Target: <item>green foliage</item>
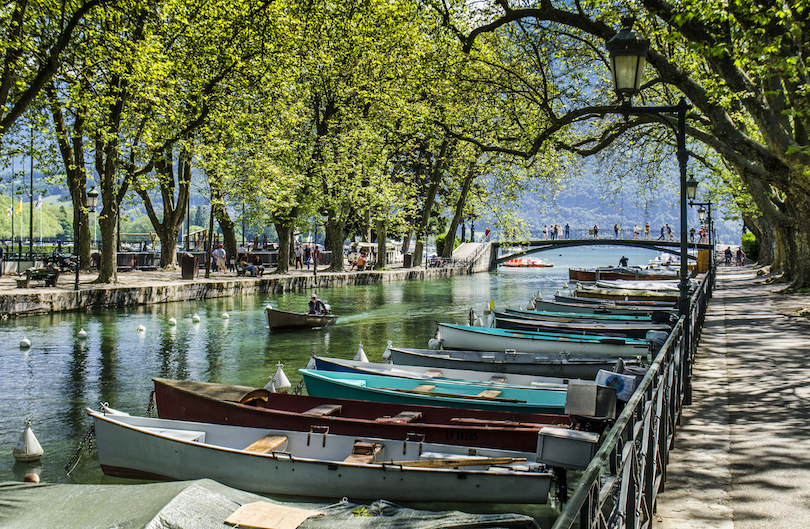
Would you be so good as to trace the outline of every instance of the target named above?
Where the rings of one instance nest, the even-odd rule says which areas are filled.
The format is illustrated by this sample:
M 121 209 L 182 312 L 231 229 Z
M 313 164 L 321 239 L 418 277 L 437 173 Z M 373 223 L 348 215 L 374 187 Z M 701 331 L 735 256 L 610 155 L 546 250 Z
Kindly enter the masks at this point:
M 759 252 L 759 244 L 754 234 L 750 232 L 748 232 L 742 235 L 742 244 L 743 252 L 746 254 L 747 258 L 753 261 L 757 261 Z

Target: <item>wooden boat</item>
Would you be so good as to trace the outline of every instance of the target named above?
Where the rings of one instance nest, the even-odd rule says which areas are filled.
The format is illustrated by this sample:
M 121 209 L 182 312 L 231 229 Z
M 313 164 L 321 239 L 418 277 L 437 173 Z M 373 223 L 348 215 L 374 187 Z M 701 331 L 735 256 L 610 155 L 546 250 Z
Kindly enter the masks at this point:
M 573 422 L 567 415 L 530 413 L 517 413 L 487 410 L 459 409 L 436 406 L 395 404 L 344 399 L 273 393 L 261 388 L 199 382 L 153 378 L 158 414 L 159 418 L 258 427 L 270 427 L 306 432 L 314 428 L 328 428 L 330 432 L 343 435 L 358 435 L 403 439 L 410 434 L 416 434 L 431 442 L 450 442 L 460 445 L 531 451 L 536 448 L 539 431 L 544 427 L 570 428 Z
M 569 269 L 569 279 L 573 281 L 588 282 L 594 282 L 598 280 L 640 280 L 649 281 L 678 279 L 678 271 L 653 268 L 625 267 L 600 267 L 595 269 L 581 269 L 577 268 Z
M 398 365 L 390 363 L 376 363 L 325 357 L 313 356 L 316 370 L 355 373 L 363 373 L 384 376 L 394 376 L 424 381 L 439 380 L 462 383 L 470 383 L 490 385 L 494 388 L 504 385 L 540 389 L 565 389 L 570 379 L 566 378 L 499 373 L 469 370 L 444 369 L 440 370 L 433 368 L 421 366 Z
M 493 410 L 516 412 L 547 413 L 565 413 L 566 389 L 531 389 L 523 387 L 505 386 L 495 388 L 490 385 L 469 383 L 456 383 L 444 380 L 433 380 L 428 383 L 423 381 L 397 377 L 300 369 L 308 394 L 313 396 L 342 398 L 375 402 L 386 402 L 402 404 L 417 404 L 443 406 L 454 408 Z
M 648 331 L 658 331 L 669 332 L 671 329 L 669 325 L 649 322 L 593 321 L 581 319 L 572 319 L 567 322 L 557 321 L 549 321 L 527 317 L 522 318 L 502 313 L 493 312 L 494 316 L 493 324 L 494 328 L 534 332 L 554 332 L 570 334 L 595 335 L 628 338 L 644 339 Z
M 575 298 L 594 298 L 602 300 L 618 300 L 638 302 L 667 302 L 671 304 L 677 301 L 679 296 L 678 292 L 664 292 L 647 290 L 631 289 L 598 288 L 593 287 L 583 286 L 575 290 Z
M 391 357 L 395 365 L 408 365 L 427 366 L 439 369 L 447 368 L 502 373 L 511 373 L 589 379 L 594 379 L 600 370 L 611 371 L 616 363 L 616 358 L 602 356 L 560 353 L 550 353 L 540 354 L 509 351 L 471 351 L 398 348 L 390 347 Z M 639 357 L 628 355 L 627 360 L 631 361 Z
M 94 424 L 99 464 L 106 475 L 152 479 L 189 479 L 210 478 L 232 487 L 261 494 L 337 499 L 348 497 L 358 500 L 373 500 L 381 497 L 394 501 L 509 503 L 546 503 L 553 474 L 537 461 L 535 452 L 512 451 L 425 442 L 417 437 L 403 440 L 357 436 L 343 436 L 321 431 L 304 432 L 104 414 L 88 409 Z
M 616 357 L 632 355 L 647 355 L 649 345 L 646 341 L 637 339 L 555 333 L 547 333 L 465 326 L 452 324 L 438 323 L 438 337 L 444 349 L 491 351 L 511 350 L 532 353 L 566 352 Z
M 666 305 L 652 304 L 629 305 L 610 302 L 599 302 L 593 299 L 568 297 L 567 299 L 580 301 L 581 302 L 567 301 L 561 301 L 562 297 L 555 296 L 555 301 L 535 299 L 530 302 L 529 308 L 534 307 L 534 311 L 568 312 L 589 315 L 612 315 L 652 317 L 655 313 L 668 314 L 677 314 L 677 309 L 670 304 Z
M 265 309 L 265 313 L 268 325 L 271 330 L 315 328 L 325 327 L 333 324 L 337 321 L 337 316 L 331 314 L 317 315 L 313 314 L 292 312 L 276 309 L 268 305 Z

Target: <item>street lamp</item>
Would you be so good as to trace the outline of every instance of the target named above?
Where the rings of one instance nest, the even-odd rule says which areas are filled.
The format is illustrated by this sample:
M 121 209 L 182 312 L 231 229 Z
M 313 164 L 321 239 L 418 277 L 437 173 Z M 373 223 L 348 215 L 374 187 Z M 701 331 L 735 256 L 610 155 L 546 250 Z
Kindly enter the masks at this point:
M 314 238 L 314 248 L 312 254 L 313 262 L 314 266 L 313 269 L 314 279 L 317 287 L 317 272 L 318 260 L 320 256 L 320 253 L 317 241 L 317 229 L 316 231 L 316 235 Z M 324 227 L 324 246 L 325 248 L 326 236 L 326 228 L 329 218 L 328 213 L 324 211 L 320 215 L 320 220 Z
M 90 212 L 94 213 L 94 229 L 92 245 L 96 245 L 96 236 L 97 220 L 97 216 L 95 215 L 96 201 L 99 194 L 96 190 L 94 185 L 87 194 L 87 198 L 88 206 Z
M 639 90 L 650 41 L 643 38 L 632 29 L 635 18 L 626 16 L 622 21 L 622 29 L 605 44 L 609 54 L 615 91 L 621 102 L 617 111 L 623 115 L 652 115 L 671 128 L 676 135 L 677 143 L 677 155 L 680 171 L 680 218 L 681 222 L 680 245 L 681 261 L 678 305 L 680 314 L 686 316 L 689 308 L 688 291 L 688 275 L 687 218 L 687 171 L 688 153 L 686 149 L 686 112 L 691 107 L 682 97 L 677 105 L 649 107 L 633 107 L 630 100 Z M 688 191 L 693 194 L 696 189 L 696 185 Z
M 81 251 L 80 247 L 81 229 L 81 214 L 77 215 L 78 222 L 74 236 L 74 253 L 76 256 L 76 264 L 74 290 L 79 290 L 80 273 L 81 263 Z M 87 193 L 87 203 L 89 211 L 95 212 L 96 202 L 98 195 L 94 185 Z
M 698 210 L 698 217 L 701 223 L 702 224 L 703 224 L 706 218 L 706 209 L 701 205 Z

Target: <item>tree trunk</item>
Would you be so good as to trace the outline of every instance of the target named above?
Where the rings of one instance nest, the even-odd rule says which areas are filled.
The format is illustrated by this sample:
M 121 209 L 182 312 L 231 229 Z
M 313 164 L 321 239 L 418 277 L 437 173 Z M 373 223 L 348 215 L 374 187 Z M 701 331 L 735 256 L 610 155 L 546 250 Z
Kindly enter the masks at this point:
M 109 204 L 105 204 L 98 219 L 101 235 L 101 255 L 99 275 L 95 282 L 98 283 L 113 283 L 117 281 L 117 223 L 118 205 L 113 201 Z
M 236 257 L 237 246 L 235 232 L 235 224 L 228 215 L 222 190 L 218 182 L 212 182 L 209 177 L 210 186 L 212 197 L 212 213 L 216 219 L 223 234 L 223 242 L 226 253 L 226 261 Z M 210 237 L 213 242 L 213 233 L 211 233 Z
M 448 229 L 445 239 L 445 242 L 441 258 L 450 259 L 452 255 L 455 244 L 455 234 L 463 216 L 463 211 L 466 204 L 466 198 L 468 193 L 476 171 L 476 166 L 475 162 L 471 162 L 463 182 L 459 198 L 455 209 L 455 213 Z
M 332 253 L 332 263 L 326 271 L 331 272 L 344 272 L 343 246 L 343 242 L 345 238 L 345 222 L 336 221 L 331 215 L 326 224 L 326 240 L 330 243 L 328 248 Z
M 387 240 L 386 225 L 383 220 L 376 220 L 377 242 L 377 260 L 374 268 L 378 270 L 384 269 L 387 263 L 386 261 L 387 257 Z
M 274 273 L 281 274 L 285 274 L 289 271 L 291 254 L 290 249 L 290 245 L 293 236 L 294 224 L 288 221 L 282 221 L 278 220 L 273 223 L 279 238 L 279 243 L 277 261 L 277 267 Z
M 774 256 L 774 234 L 772 225 L 764 216 L 750 216 L 744 215 L 745 223 L 756 237 L 759 249 L 758 262 L 759 266 L 768 266 L 773 264 Z
M 445 165 L 445 157 L 447 153 L 449 145 L 449 140 L 445 139 L 440 148 L 432 167 L 428 192 L 424 200 L 420 224 L 416 228 L 416 241 L 413 262 L 413 266 L 421 266 L 422 262 L 423 252 L 424 240 L 427 235 L 427 231 L 430 215 L 441 180 Z

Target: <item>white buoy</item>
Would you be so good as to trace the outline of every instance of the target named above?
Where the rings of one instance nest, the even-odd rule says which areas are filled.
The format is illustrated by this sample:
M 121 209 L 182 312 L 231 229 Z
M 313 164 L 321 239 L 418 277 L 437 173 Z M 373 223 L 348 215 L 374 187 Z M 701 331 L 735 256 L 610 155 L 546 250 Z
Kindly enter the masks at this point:
M 364 363 L 368 363 L 369 361 L 363 349 L 362 343 L 360 343 L 358 350 L 354 358 L 355 361 L 363 362 Z
M 387 363 L 391 363 L 391 358 L 392 354 L 391 353 L 392 341 L 388 339 L 386 348 L 382 356 L 386 364 Z
M 196 323 L 200 322 L 200 318 L 196 312 L 192 317 L 192 321 Z
M 277 370 L 273 378 L 273 383 L 276 392 L 283 393 L 287 393 L 291 385 L 287 377 L 283 371 L 283 364 L 280 362 L 276 364 Z
M 311 370 L 315 370 L 317 366 L 314 356 L 311 356 L 306 366 L 306 369 Z
M 175 326 L 177 325 L 177 321 L 174 317 L 170 317 L 168 321 L 168 324 L 171 326 Z
M 492 328 L 496 327 L 495 326 L 494 321 L 494 316 L 491 312 L 488 317 L 488 320 L 487 327 Z
M 273 310 L 273 308 L 269 303 L 267 306 L 266 304 L 265 310 Z
M 221 317 L 224 319 L 229 319 L 230 316 L 229 315 L 227 312 L 224 312 Z
M 29 339 L 25 338 L 23 338 L 20 342 L 20 348 L 26 349 L 31 347 L 31 343 Z
M 475 324 L 475 326 L 479 327 L 483 327 L 484 326 L 482 318 L 479 315 L 476 319 Z
M 442 338 L 439 329 L 436 330 L 435 336 L 428 341 L 428 348 L 432 350 L 440 350 L 442 346 Z
M 82 328 L 77 334 L 77 337 L 81 339 L 87 339 L 88 335 L 86 331 Z
M 13 455 L 17 461 L 26 462 L 39 460 L 43 454 L 43 450 L 30 427 L 30 421 L 26 420 L 25 424 L 25 428 L 13 451 Z
M 139 325 L 137 328 L 137 331 L 140 332 L 145 332 L 146 330 L 146 329 L 143 325 Z

